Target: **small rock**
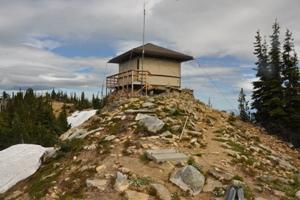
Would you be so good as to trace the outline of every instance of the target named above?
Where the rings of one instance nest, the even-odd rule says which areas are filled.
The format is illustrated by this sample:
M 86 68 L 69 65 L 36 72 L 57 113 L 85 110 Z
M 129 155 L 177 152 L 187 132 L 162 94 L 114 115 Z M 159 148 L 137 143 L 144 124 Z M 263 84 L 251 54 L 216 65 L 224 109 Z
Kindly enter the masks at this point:
M 202 136 L 203 134 L 201 132 L 197 131 L 190 131 L 189 129 L 188 133 L 189 133 L 196 136 Z
M 175 166 L 169 162 L 167 161 L 168 162 L 157 163 L 153 161 L 150 161 L 148 164 L 150 167 L 162 169 L 166 171 L 170 171 L 175 168 Z
M 89 187 L 96 187 L 101 190 L 105 190 L 105 185 L 106 187 L 107 180 L 99 179 L 95 179 L 91 180 L 87 179 L 86 181 L 86 185 Z
M 124 174 L 130 174 L 131 172 L 131 170 L 125 167 L 120 167 L 122 168 L 118 168 L 118 172 L 119 171 Z
M 156 100 L 154 98 L 150 98 L 146 101 L 153 102 Z
M 179 130 L 180 126 L 181 125 L 175 125 L 170 128 L 174 131 L 175 131 Z
M 281 191 L 275 190 L 273 191 L 276 196 L 283 197 L 285 196 L 285 193 Z
M 242 185 L 246 185 L 247 184 L 243 182 L 238 180 L 232 180 L 233 185 L 240 185 L 238 186 Z
M 300 190 L 295 193 L 295 197 L 298 199 L 300 199 Z
M 165 117 L 167 118 L 163 119 L 163 122 L 167 123 L 166 122 L 176 123 L 177 121 L 169 117 Z
M 136 121 L 139 120 L 143 119 L 144 118 L 149 116 L 150 115 L 138 113 L 135 119 Z
M 125 197 L 129 200 L 147 200 L 149 199 L 149 195 L 144 193 L 138 192 L 131 190 L 126 190 L 125 193 Z
M 160 184 L 151 184 L 151 187 L 155 189 L 157 193 L 157 197 L 161 200 L 171 200 L 171 194 L 166 187 Z
M 226 180 L 230 180 L 232 179 L 234 175 L 227 172 L 221 170 L 217 168 L 214 168 L 214 169 L 210 171 L 210 174 L 214 177 L 219 180 L 224 180 L 222 179 Z
M 146 102 L 142 104 L 143 109 L 144 108 L 147 107 L 149 107 L 147 108 L 155 106 L 155 104 L 151 102 Z
M 96 149 L 96 145 L 94 144 L 92 144 L 88 146 L 83 147 L 85 148 L 83 149 L 90 150 Z
M 115 175 L 111 174 L 106 174 L 103 176 L 107 179 L 109 179 Z
M 171 136 L 173 134 L 171 132 L 167 131 L 163 132 L 160 136 L 162 137 Z
M 106 169 L 106 165 L 103 164 L 103 165 L 98 166 L 96 169 L 96 170 L 99 174 L 99 172 L 104 172 Z
M 117 137 L 113 135 L 111 135 L 106 137 L 105 137 L 104 141 L 110 141 L 115 139 Z
M 215 181 L 211 179 L 207 179 L 207 183 L 205 184 L 203 188 L 203 192 L 212 192 L 215 188 L 219 187 L 219 188 L 223 187 L 222 183 L 218 181 Z
M 199 117 L 197 113 L 194 113 L 193 116 L 194 116 L 194 120 L 198 121 L 199 119 Z
M 127 190 L 129 186 L 129 183 L 125 176 L 121 173 L 117 171 L 116 176 L 114 187 L 114 189 L 121 193 L 122 192 L 125 190 Z
M 58 163 L 54 163 L 53 166 L 54 169 L 56 169 L 62 164 Z
M 253 200 L 268 200 L 266 199 L 261 197 L 257 197 Z
M 250 145 L 250 149 L 254 151 L 259 152 L 261 149 L 259 147 L 251 146 Z

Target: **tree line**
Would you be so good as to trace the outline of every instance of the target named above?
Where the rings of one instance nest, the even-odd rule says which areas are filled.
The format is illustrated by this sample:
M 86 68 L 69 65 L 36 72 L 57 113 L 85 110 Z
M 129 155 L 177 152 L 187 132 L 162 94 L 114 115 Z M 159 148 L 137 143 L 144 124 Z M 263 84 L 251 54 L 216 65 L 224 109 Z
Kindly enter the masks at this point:
M 270 36 L 270 44 L 268 45 L 266 41 L 266 37 L 262 38 L 259 29 L 256 33 L 254 45 L 254 54 L 257 58 L 255 71 L 257 80 L 252 82 L 253 85 L 251 109 L 256 110 L 253 114 L 253 121 L 265 127 L 269 132 L 295 143 L 298 147 L 300 144 L 300 75 L 298 65 L 298 59 L 293 42 L 292 33 L 289 29 L 286 29 L 283 45 L 282 46 L 279 39 L 280 31 L 280 27 L 278 21 L 276 20 L 272 27 L 273 32 Z M 250 109 L 244 95 L 243 90 L 241 90 L 239 98 L 239 107 L 241 118 L 245 121 L 251 121 Z
M 0 151 L 14 144 L 24 143 L 39 144 L 46 147 L 53 146 L 58 143 L 60 135 L 67 131 L 70 127 L 67 121 L 67 108 L 65 103 L 62 110 L 57 118 L 55 117 L 52 106 L 52 101 L 58 101 L 66 103 L 73 103 L 73 110 L 80 110 L 88 108 L 100 109 L 103 106 L 104 102 L 97 97 L 93 97 L 91 101 L 86 99 L 83 91 L 80 98 L 76 97 L 75 93 L 68 96 L 67 93 L 51 91 L 51 94 L 46 93 L 45 95 L 36 95 L 33 90 L 30 88 L 25 91 L 19 91 L 11 96 L 4 91 L 0 100 Z

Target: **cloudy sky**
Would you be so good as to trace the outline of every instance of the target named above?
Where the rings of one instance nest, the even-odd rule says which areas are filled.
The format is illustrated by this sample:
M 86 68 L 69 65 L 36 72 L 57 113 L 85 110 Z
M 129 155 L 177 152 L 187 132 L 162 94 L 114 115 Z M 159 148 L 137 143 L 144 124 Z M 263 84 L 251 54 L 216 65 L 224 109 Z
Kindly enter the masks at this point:
M 87 96 L 101 91 L 105 76 L 117 73 L 118 65 L 106 63 L 109 59 L 133 48 L 142 45 L 143 27 L 143 0 L 36 0 L 0 0 L 0 91 L 4 90 L 8 92 L 21 88 L 25 90 L 29 87 L 44 92 L 54 89 L 69 92 L 79 92 L 84 91 Z M 228 0 L 145 0 L 146 12 L 145 41 L 193 56 L 201 64 L 201 69 L 196 61 L 190 61 L 182 64 L 182 87 L 193 88 L 195 96 L 203 102 L 208 103 L 209 97 L 214 108 L 221 109 L 228 109 L 237 108 L 237 97 L 242 86 L 246 92 L 247 97 L 250 101 L 252 87 L 251 83 L 255 77 L 254 65 L 256 58 L 253 54 L 253 44 L 257 30 L 260 29 L 261 35 L 266 37 L 269 44 L 269 36 L 272 32 L 272 26 L 277 18 L 281 29 L 280 39 L 283 44 L 286 28 L 293 33 L 295 47 L 298 55 L 300 54 L 300 14 L 299 10 L 300 0 L 254 0 L 250 1 Z

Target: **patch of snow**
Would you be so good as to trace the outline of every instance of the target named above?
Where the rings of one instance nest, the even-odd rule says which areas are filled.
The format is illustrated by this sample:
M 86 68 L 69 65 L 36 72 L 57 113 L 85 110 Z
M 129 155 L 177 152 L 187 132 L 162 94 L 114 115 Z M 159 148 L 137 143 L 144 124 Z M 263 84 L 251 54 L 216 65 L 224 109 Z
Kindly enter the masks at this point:
M 67 118 L 68 124 L 72 124 L 71 125 L 72 128 L 80 125 L 83 123 L 92 116 L 95 115 L 97 110 L 91 110 L 87 111 L 80 111 L 82 112 L 77 111 L 72 114 L 73 115 Z
M 52 147 L 48 148 L 43 147 L 39 145 L 27 144 L 18 144 L 10 147 L 1 151 L 0 152 L 0 194 L 5 192 L 11 187 L 20 181 L 26 178 L 35 173 L 41 164 L 40 158 L 41 158 L 43 154 L 47 151 L 51 151 L 55 148 Z

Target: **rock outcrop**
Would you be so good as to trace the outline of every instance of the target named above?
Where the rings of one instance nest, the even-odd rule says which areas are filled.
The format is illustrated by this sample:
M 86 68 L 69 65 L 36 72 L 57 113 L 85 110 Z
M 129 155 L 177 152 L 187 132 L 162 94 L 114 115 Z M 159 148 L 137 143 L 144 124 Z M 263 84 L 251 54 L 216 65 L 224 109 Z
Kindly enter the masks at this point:
M 57 158 L 45 162 L 40 170 L 32 177 L 16 185 L 9 191 L 0 196 L 1 199 L 31 199 L 35 198 L 44 199 L 100 199 L 146 199 L 152 200 L 189 199 L 192 194 L 194 199 L 224 199 L 226 187 L 230 184 L 244 187 L 245 199 L 254 199 L 258 200 L 269 199 L 275 200 L 299 198 L 300 168 L 300 162 L 299 151 L 289 144 L 267 134 L 263 128 L 245 123 L 225 112 L 221 112 L 207 106 L 198 100 L 194 99 L 191 91 L 182 89 L 168 89 L 163 93 L 149 97 L 126 99 L 122 93 L 115 93 L 108 97 L 108 105 L 97 115 L 92 116 L 84 123 L 71 129 L 60 137 L 65 141 L 64 151 L 57 152 Z M 184 159 L 171 159 L 155 160 L 155 156 L 147 156 L 146 152 L 169 152 L 170 150 L 185 155 Z

